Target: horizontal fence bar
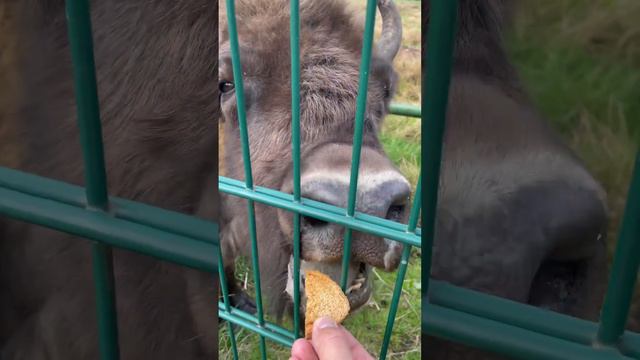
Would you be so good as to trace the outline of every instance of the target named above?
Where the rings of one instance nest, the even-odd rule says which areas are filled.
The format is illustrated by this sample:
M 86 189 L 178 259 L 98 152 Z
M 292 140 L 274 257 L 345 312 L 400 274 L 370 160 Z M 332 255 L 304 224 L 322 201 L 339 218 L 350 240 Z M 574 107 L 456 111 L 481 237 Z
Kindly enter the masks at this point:
M 189 267 L 214 273 L 217 271 L 217 258 L 215 257 L 217 244 L 217 232 L 209 235 L 216 237 L 215 243 L 211 243 L 165 231 L 143 224 L 120 219 L 108 213 L 87 210 L 84 206 L 75 206 L 15 190 L 0 187 L 0 213 L 14 219 L 39 225 L 101 242 L 110 245 L 130 250 Z M 78 187 L 79 193 L 73 196 L 81 196 L 84 190 Z
M 227 310 L 223 302 L 219 302 L 219 309 L 225 309 L 224 311 L 232 314 L 236 317 L 243 319 L 252 323 L 257 326 L 259 326 L 258 320 L 256 316 L 248 313 L 237 308 L 231 308 Z M 274 333 L 294 341 L 295 339 L 293 332 L 275 324 L 269 322 L 265 322 L 264 328 Z
M 409 230 L 407 225 L 397 222 L 370 215 L 356 211 L 355 218 L 364 222 L 382 226 L 389 229 L 402 232 L 414 232 L 420 238 L 421 233 L 421 229 L 417 228 L 413 231 Z M 306 198 L 302 198 L 303 205 L 313 209 L 344 217 L 345 209 L 336 206 Z M 273 199 L 273 201 L 284 202 L 288 203 L 293 202 L 293 198 L 291 194 L 287 194 L 279 191 L 263 187 L 256 187 L 255 192 Z M 236 191 L 234 188 L 243 184 L 238 180 L 220 176 L 221 181 L 219 185 L 224 185 L 224 190 L 219 191 L 226 192 L 233 191 L 234 196 Z M 278 205 L 273 205 L 277 207 Z
M 485 318 L 498 321 L 507 324 L 575 342 L 588 344 L 594 339 L 596 329 L 594 323 L 584 320 L 526 305 L 501 298 L 451 285 L 440 281 L 432 280 L 429 295 L 429 303 L 439 305 L 455 310 L 476 315 Z
M 284 346 L 289 347 L 293 346 L 294 339 L 291 337 L 285 336 L 274 331 L 269 330 L 268 323 L 265 322 L 265 326 L 261 326 L 254 322 L 244 317 L 240 316 L 236 313 L 237 309 L 234 308 L 231 313 L 224 311 L 218 311 L 218 315 L 223 319 L 232 323 L 236 324 L 260 335 L 261 337 L 269 339 Z
M 538 333 L 499 322 L 433 304 L 427 304 L 422 311 L 428 315 L 424 324 L 425 332 L 434 336 L 488 351 L 506 355 L 513 359 L 534 360 L 611 360 L 618 359 L 633 360 L 633 358 L 620 354 L 615 348 L 605 347 L 597 348 Z
M 432 280 L 429 291 L 429 306 L 434 306 L 503 324 L 513 329 L 519 329 L 586 346 L 591 346 L 595 340 L 598 327 L 597 323 L 543 309 L 475 291 L 459 287 L 440 281 Z M 637 358 L 640 353 L 640 334 L 627 331 L 623 336 L 624 344 L 620 349 L 628 356 L 632 356 Z M 432 314 L 427 308 L 422 310 L 428 324 Z M 440 333 L 433 331 L 432 335 L 440 337 Z
M 218 224 L 184 214 L 136 202 L 115 197 L 109 199 L 111 206 L 109 210 L 110 215 L 116 218 L 151 227 L 163 231 L 213 244 L 218 244 Z M 20 192 L 41 198 L 80 208 L 86 207 L 86 201 L 83 188 L 78 186 L 3 167 L 0 167 L 0 187 Z
M 640 334 L 634 333 L 628 331 L 623 334 L 618 343 L 618 347 L 622 353 L 626 354 L 636 359 L 640 359 Z
M 421 118 L 421 107 L 416 105 L 397 103 L 391 103 L 389 110 L 391 114 L 404 116 L 411 117 Z
M 309 216 L 325 221 L 338 224 L 356 230 L 394 240 L 417 247 L 422 246 L 418 229 L 415 233 L 407 232 L 407 226 L 384 219 L 377 218 L 372 216 L 367 217 L 357 212 L 355 217 L 345 217 L 343 209 L 304 198 L 301 204 L 294 202 L 291 195 L 257 186 L 252 190 L 247 190 L 241 181 L 219 176 L 219 191 L 228 194 L 252 200 L 268 205 Z M 326 209 L 334 209 L 332 211 Z

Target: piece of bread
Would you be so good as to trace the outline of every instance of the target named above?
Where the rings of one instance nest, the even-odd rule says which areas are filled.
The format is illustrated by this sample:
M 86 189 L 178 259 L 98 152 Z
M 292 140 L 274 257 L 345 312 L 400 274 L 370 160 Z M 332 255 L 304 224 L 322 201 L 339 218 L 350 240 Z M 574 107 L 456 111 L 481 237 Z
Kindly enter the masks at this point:
M 321 317 L 326 316 L 332 318 L 338 325 L 344 320 L 349 313 L 350 307 L 349 302 L 346 296 L 342 291 L 339 285 L 334 282 L 329 276 L 317 271 L 306 271 L 305 286 L 306 301 L 305 322 L 305 338 L 311 340 L 314 321 Z

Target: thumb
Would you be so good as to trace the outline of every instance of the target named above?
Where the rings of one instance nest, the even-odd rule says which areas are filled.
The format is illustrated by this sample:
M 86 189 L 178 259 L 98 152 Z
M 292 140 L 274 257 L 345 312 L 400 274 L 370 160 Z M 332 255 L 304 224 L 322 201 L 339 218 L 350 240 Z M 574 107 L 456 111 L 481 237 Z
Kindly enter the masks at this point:
M 314 322 L 313 332 L 311 341 L 317 353 L 320 360 L 330 360 L 339 359 L 350 360 L 353 358 L 351 349 L 348 340 L 343 331 L 331 318 L 323 317 Z

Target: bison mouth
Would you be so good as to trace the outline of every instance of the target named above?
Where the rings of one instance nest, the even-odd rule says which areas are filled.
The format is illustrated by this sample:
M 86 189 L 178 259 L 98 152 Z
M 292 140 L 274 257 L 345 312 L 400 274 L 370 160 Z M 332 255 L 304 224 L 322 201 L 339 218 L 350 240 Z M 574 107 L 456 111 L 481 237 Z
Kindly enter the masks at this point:
M 348 278 L 348 285 L 345 293 L 350 303 L 350 313 L 352 313 L 360 308 L 368 302 L 372 293 L 372 287 L 370 275 L 372 267 L 362 262 L 350 263 Z M 330 277 L 334 281 L 339 284 L 342 270 L 342 266 L 341 262 L 310 262 L 301 259 L 300 278 L 300 311 L 303 315 L 306 309 L 305 280 L 305 272 L 312 270 L 319 271 Z M 286 292 L 293 300 L 293 257 L 291 257 L 288 266 Z
M 588 263 L 585 261 L 561 262 L 557 261 L 546 261 L 539 269 L 533 281 L 528 302 L 531 305 L 556 312 L 572 315 L 579 310 L 579 306 L 585 295 L 585 290 L 588 280 Z

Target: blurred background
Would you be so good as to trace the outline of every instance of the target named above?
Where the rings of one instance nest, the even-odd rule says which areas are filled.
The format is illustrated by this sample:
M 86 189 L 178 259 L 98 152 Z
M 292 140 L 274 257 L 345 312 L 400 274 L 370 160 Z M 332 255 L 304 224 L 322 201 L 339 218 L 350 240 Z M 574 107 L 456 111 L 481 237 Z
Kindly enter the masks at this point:
M 509 51 L 525 85 L 539 110 L 586 163 L 587 167 L 603 185 L 607 193 L 610 210 L 609 239 L 609 253 L 612 257 L 625 204 L 633 163 L 640 139 L 640 21 L 640 2 L 632 0 L 522 0 L 512 27 L 506 36 Z M 636 291 L 633 312 L 628 327 L 640 332 L 640 293 Z

